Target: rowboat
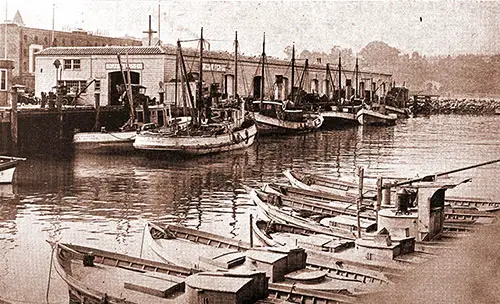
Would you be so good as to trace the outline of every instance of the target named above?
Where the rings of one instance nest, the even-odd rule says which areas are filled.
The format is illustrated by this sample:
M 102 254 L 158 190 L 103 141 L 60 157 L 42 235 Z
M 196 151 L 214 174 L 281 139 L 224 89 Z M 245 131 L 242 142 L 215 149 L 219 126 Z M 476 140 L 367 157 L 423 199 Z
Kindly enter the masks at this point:
M 8 156 L 0 156 L 0 184 L 9 184 L 13 182 L 14 175 L 16 167 L 19 163 L 26 160 L 25 158 L 21 158 Z
M 153 303 L 207 303 L 215 298 L 225 303 L 253 303 L 266 298 L 268 294 L 267 281 L 265 273 L 256 271 L 235 273 L 229 272 L 209 273 L 211 272 L 200 273 L 195 270 L 179 266 L 143 259 L 83 246 L 58 243 L 52 243 L 54 250 L 53 258 L 56 258 L 55 270 L 68 286 L 71 303 L 88 303 L 92 304 L 107 303 L 114 304 Z
M 348 197 L 352 199 L 359 197 L 359 187 L 357 183 L 349 182 L 334 178 L 312 174 L 306 174 L 288 169 L 282 172 L 287 177 L 289 182 L 295 187 L 306 190 Z M 462 209 L 467 208 L 478 211 L 489 212 L 500 210 L 500 202 L 481 198 L 473 197 L 446 196 L 445 200 L 446 204 L 455 209 Z M 363 202 L 366 203 L 376 200 L 377 194 L 376 186 L 372 184 L 365 184 L 363 186 Z M 400 178 L 391 180 L 395 181 L 405 181 L 406 179 Z
M 174 303 L 173 299 L 182 299 L 186 278 L 194 272 L 190 269 L 142 259 L 89 247 L 59 243 L 54 243 L 55 270 L 68 286 L 70 297 L 70 302 L 79 303 L 164 303 Z
M 362 108 L 356 113 L 356 117 L 358 121 L 361 125 L 376 125 L 387 126 L 396 125 L 397 115 L 392 113 L 388 114 L 381 113 L 381 112 L 369 109 Z
M 332 301 L 337 300 L 341 302 L 351 302 L 353 298 L 345 295 L 351 295 L 373 287 L 365 285 L 371 282 L 367 279 L 364 283 L 358 280 L 346 281 L 344 277 L 338 276 L 326 266 L 322 269 L 307 267 L 304 249 L 293 247 L 252 247 L 250 243 L 232 239 L 210 233 L 176 225 L 164 225 L 160 226 L 152 223 L 148 223 L 148 237 L 152 249 L 161 258 L 166 261 L 174 260 L 178 263 L 204 271 L 215 271 L 230 272 L 246 270 L 265 271 L 269 279 L 269 293 L 273 293 L 278 289 L 294 287 L 305 290 L 315 295 L 316 299 L 321 299 L 321 291 L 329 291 L 329 295 L 322 300 Z M 304 298 L 311 296 L 304 293 Z
M 114 153 L 122 153 L 134 151 L 133 144 L 138 131 L 123 131 L 109 132 L 104 129 L 99 132 L 83 132 L 75 133 L 73 137 L 73 145 L 75 150 L 90 153 L 101 153 L 105 154 Z

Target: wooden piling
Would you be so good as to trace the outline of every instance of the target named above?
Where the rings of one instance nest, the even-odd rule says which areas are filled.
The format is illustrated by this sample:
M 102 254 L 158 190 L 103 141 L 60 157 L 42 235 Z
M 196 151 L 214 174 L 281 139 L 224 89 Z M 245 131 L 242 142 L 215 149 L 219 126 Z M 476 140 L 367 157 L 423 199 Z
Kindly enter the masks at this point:
M 18 94 L 17 89 L 14 85 L 11 89 L 12 102 L 11 103 L 11 113 L 10 117 L 11 133 L 12 153 L 16 155 L 18 148 L 18 111 L 17 107 L 18 99 Z
M 249 224 L 250 230 L 249 228 L 250 234 L 249 238 L 250 240 L 250 248 L 253 248 L 253 216 L 254 215 L 250 214 L 249 219 Z
M 359 183 L 358 185 L 359 189 L 359 193 L 357 201 L 357 210 L 356 214 L 357 224 L 357 237 L 361 239 L 361 233 L 360 214 L 360 208 L 362 203 L 363 197 L 363 185 L 364 173 L 364 169 L 363 167 L 359 167 Z

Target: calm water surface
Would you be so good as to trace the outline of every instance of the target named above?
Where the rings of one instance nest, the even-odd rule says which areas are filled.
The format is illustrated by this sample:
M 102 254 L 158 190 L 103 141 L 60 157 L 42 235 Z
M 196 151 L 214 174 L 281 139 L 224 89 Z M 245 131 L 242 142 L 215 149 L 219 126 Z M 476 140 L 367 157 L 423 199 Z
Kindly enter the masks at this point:
M 154 160 L 139 156 L 102 157 L 79 154 L 68 160 L 29 159 L 17 169 L 16 184 L 0 189 L 0 299 L 18 303 L 44 303 L 46 297 L 51 249 L 46 240 L 70 242 L 139 256 L 144 224 L 149 220 L 174 222 L 248 240 L 248 217 L 255 209 L 241 185 L 258 186 L 265 182 L 286 180 L 281 173 L 284 169 L 291 168 L 354 180 L 357 166 L 363 166 L 367 175 L 402 176 L 411 177 L 445 171 L 477 163 L 500 158 L 500 117 L 450 116 L 433 116 L 429 118 L 415 118 L 400 122 L 394 128 L 355 128 L 343 130 L 324 131 L 297 136 L 259 138 L 257 144 L 247 150 L 193 159 L 172 159 Z M 494 164 L 454 175 L 473 178 L 472 182 L 447 192 L 448 195 L 478 196 L 500 201 L 500 187 L 496 181 L 500 165 Z M 69 303 L 66 286 L 53 271 L 48 295 L 50 303 Z M 143 255 L 151 258 L 155 257 L 145 248 Z

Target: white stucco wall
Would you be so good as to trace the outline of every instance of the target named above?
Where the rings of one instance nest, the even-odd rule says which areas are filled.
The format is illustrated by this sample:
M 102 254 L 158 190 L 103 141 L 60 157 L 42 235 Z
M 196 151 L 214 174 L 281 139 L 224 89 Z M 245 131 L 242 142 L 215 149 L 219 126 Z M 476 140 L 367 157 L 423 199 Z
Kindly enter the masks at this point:
M 118 60 L 116 55 L 105 55 L 75 56 L 36 56 L 35 87 L 35 92 L 36 96 L 40 97 L 42 92 L 49 92 L 56 83 L 56 69 L 53 64 L 57 58 L 64 65 L 64 59 L 80 59 L 80 69 L 76 70 L 59 70 L 62 75 L 58 75 L 58 79 L 67 80 L 85 80 L 88 82 L 93 79 L 100 80 L 100 102 L 101 106 L 108 105 L 109 79 L 109 73 L 120 71 Z M 164 80 L 164 55 L 160 54 L 156 55 L 128 55 L 128 61 L 132 71 L 140 74 L 140 84 L 147 88 L 146 94 L 159 100 L 159 82 Z M 85 104 L 94 105 L 95 82 L 88 88 L 86 93 L 82 94 L 82 99 L 78 101 L 81 105 L 83 99 Z M 126 56 L 121 56 L 122 66 L 126 68 Z

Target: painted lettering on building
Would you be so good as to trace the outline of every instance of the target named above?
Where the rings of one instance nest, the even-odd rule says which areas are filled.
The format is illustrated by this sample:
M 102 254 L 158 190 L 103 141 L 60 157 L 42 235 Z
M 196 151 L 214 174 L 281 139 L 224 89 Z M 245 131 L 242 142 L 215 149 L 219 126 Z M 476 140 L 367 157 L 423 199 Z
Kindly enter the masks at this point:
M 226 66 L 221 64 L 215 64 L 207 63 L 203 63 L 203 70 L 206 71 L 222 72 L 226 72 Z
M 120 70 L 120 65 L 117 63 L 106 63 L 105 65 L 105 69 L 108 70 Z M 131 70 L 141 70 L 145 67 L 143 67 L 143 63 L 129 63 L 128 66 Z M 122 68 L 124 71 L 127 67 L 127 64 L 122 64 Z

